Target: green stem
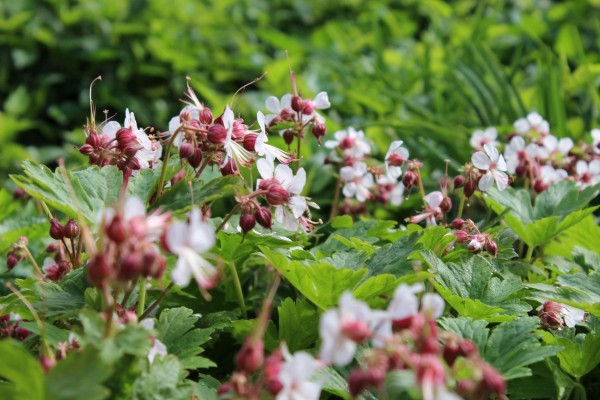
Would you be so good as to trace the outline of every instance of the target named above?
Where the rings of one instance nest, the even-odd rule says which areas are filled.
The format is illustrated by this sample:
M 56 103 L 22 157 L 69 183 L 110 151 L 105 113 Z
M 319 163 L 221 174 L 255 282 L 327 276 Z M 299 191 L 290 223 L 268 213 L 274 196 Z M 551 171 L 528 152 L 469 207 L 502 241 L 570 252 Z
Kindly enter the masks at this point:
M 298 140 L 297 143 L 296 160 L 297 158 L 296 165 L 296 173 L 299 169 L 300 168 L 301 154 L 301 150 L 302 136 L 302 131 L 301 129 L 296 131 Z
M 37 276 L 39 280 L 43 279 L 44 275 L 42 271 L 31 253 L 27 247 L 28 246 L 23 245 L 23 249 L 30 260 L 34 266 L 35 270 Z
M 220 224 L 215 231 L 215 234 L 222 230 L 225 225 L 233 215 L 240 207 L 241 203 L 237 203 L 227 215 Z
M 139 286 L 138 299 L 136 311 L 137 315 L 140 316 L 145 313 L 144 312 L 146 295 L 146 280 L 142 278 L 141 280 L 140 278 Z
M 152 303 L 150 305 L 139 317 L 139 321 L 147 317 L 160 303 L 169 291 L 173 288 L 175 284 L 172 281 L 162 292 L 156 300 Z
M 534 249 L 534 246 L 528 246 L 528 247 L 525 259 L 526 262 L 530 262 L 532 258 Z
M 167 144 L 165 151 L 165 158 L 162 165 L 161 172 L 158 183 L 157 190 L 156 200 L 158 200 L 162 194 L 163 190 L 164 182 L 166 174 L 166 171 L 170 155 L 170 151 L 172 146 L 172 144 L 177 135 L 181 132 L 182 128 L 181 125 L 172 135 Z
M 341 177 L 339 177 L 337 181 L 335 194 L 333 200 L 332 207 L 330 215 L 330 220 L 337 216 L 339 204 L 339 200 L 341 188 Z
M 232 261 L 232 263 L 227 263 L 229 264 L 234 283 L 235 288 L 242 314 L 243 318 L 247 318 L 247 314 L 245 305 L 244 296 L 242 290 L 241 284 L 237 270 L 235 265 Z
M 463 190 L 461 193 L 460 201 L 459 203 L 459 207 L 458 211 L 457 218 L 462 218 L 466 197 Z

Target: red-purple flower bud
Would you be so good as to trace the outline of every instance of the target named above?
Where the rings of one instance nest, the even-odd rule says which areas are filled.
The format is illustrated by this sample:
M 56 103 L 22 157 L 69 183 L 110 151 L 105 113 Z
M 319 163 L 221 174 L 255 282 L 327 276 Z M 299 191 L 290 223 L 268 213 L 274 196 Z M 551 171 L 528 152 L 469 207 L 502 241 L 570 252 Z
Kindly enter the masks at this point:
M 101 137 L 95 132 L 93 131 L 91 132 L 90 132 L 85 141 L 85 144 L 90 146 L 94 148 L 98 148 L 102 145 L 102 141 Z
M 59 246 L 58 243 L 54 242 L 52 242 L 48 244 L 49 245 L 45 248 L 45 252 L 50 253 L 54 253 L 58 251 L 59 250 Z
M 230 158 L 225 164 L 225 165 L 220 168 L 220 171 L 223 176 L 231 175 L 235 175 L 239 173 L 239 171 L 236 163 Z
M 325 136 L 327 132 L 327 130 L 325 124 L 317 122 L 313 124 L 312 129 L 312 133 L 317 139 L 320 145 L 321 141 L 321 138 Z
M 305 102 L 300 96 L 296 95 L 294 95 L 291 100 L 291 106 L 293 110 L 297 112 L 301 112 L 304 108 Z
M 347 337 L 355 342 L 359 344 L 365 341 L 372 333 L 367 323 L 363 321 L 356 320 L 347 322 L 342 325 L 342 333 Z
M 203 158 L 203 154 L 201 149 L 199 148 L 195 148 L 193 154 L 187 158 L 190 165 L 194 169 L 199 167 L 201 163 Z
M 54 282 L 58 282 L 69 272 L 70 268 L 69 261 L 65 260 L 61 260 L 56 264 L 52 265 L 47 268 L 45 276 L 48 279 Z
M 464 188 L 464 193 L 466 197 L 471 197 L 474 193 L 476 189 L 477 185 L 476 181 L 472 179 L 471 179 L 465 183 Z
M 454 186 L 455 188 L 459 188 L 463 186 L 465 182 L 465 179 L 463 175 L 459 175 L 454 178 Z
M 302 113 L 306 115 L 310 115 L 315 111 L 316 107 L 313 101 L 309 99 L 305 99 L 307 100 L 304 100 L 304 106 L 302 110 Z
M 23 188 L 17 187 L 13 192 L 13 198 L 16 199 L 24 199 L 28 196 L 26 192 Z
M 255 146 L 258 135 L 254 133 L 249 133 L 244 136 L 243 145 L 244 149 L 245 149 L 252 152 L 255 151 Z
M 257 371 L 262 366 L 264 359 L 264 345 L 262 340 L 254 340 L 250 337 L 247 337 L 241 350 L 237 355 L 235 360 L 236 364 L 240 370 L 250 373 Z
M 50 228 L 49 233 L 52 238 L 56 240 L 60 240 L 64 238 L 63 227 L 58 221 L 57 219 L 53 218 L 50 222 Z
M 417 174 L 413 171 L 408 170 L 404 175 L 402 181 L 402 182 L 408 191 L 409 190 L 417 183 L 418 179 L 418 178 Z
M 516 167 L 515 171 L 516 175 L 520 178 L 523 178 L 527 173 L 527 167 L 526 163 L 521 163 Z
M 136 252 L 131 252 L 125 256 L 121 262 L 118 274 L 118 278 L 122 280 L 133 280 L 139 277 L 142 271 L 142 257 Z
M 282 117 L 278 116 L 276 116 L 269 122 L 268 126 L 269 128 L 272 127 L 278 123 L 283 121 Z
M 118 244 L 122 243 L 126 240 L 127 236 L 127 230 L 124 222 L 120 214 L 116 214 L 112 219 L 110 223 L 107 225 L 106 230 L 107 236 L 113 241 Z
M 267 201 L 272 205 L 283 205 L 288 203 L 289 199 L 289 192 L 282 187 L 281 185 L 277 184 L 273 184 L 269 186 L 266 196 Z
M 193 156 L 195 149 L 193 145 L 191 143 L 185 142 L 186 143 L 182 143 L 179 149 L 179 155 L 181 159 L 186 159 Z
M 289 129 L 288 129 L 283 132 L 282 136 L 284 140 L 284 142 L 288 145 L 292 144 L 295 136 L 293 131 Z
M 449 197 L 445 196 L 439 206 L 442 211 L 444 212 L 448 212 L 451 210 L 452 206 L 452 201 Z
M 454 341 L 449 341 L 451 342 L 445 343 L 443 350 L 443 355 L 444 359 L 449 366 L 452 366 L 460 354 L 460 349 L 458 343 Z
M 494 393 L 499 398 L 504 398 L 506 390 L 506 383 L 501 374 L 494 368 L 488 364 L 484 364 L 482 368 L 483 376 L 482 385 L 490 392 Z
M 405 162 L 406 161 L 403 156 L 397 153 L 391 153 L 387 158 L 386 160 L 389 165 L 394 166 L 398 166 L 398 167 L 402 166 Z
M 108 255 L 104 253 L 100 253 L 95 256 L 88 264 L 88 277 L 90 281 L 94 286 L 98 287 L 102 287 L 106 282 L 112 275 L 112 271 Z
M 26 329 L 19 326 L 15 326 L 14 330 L 14 334 L 17 339 L 21 341 L 23 341 L 30 335 L 30 331 Z
M 94 149 L 91 145 L 87 144 L 85 144 L 78 148 L 78 149 L 82 155 L 89 156 L 93 154 L 94 153 Z
M 7 266 L 7 270 L 10 271 L 18 264 L 19 260 L 19 259 L 13 251 L 9 251 L 7 254 L 6 264 Z
M 543 312 L 539 314 L 540 322 L 541 326 L 546 329 L 558 330 L 562 327 L 564 323 L 563 319 L 559 313 L 551 311 Z
M 256 223 L 256 220 L 254 215 L 250 214 L 242 214 L 240 217 L 239 221 L 239 225 L 244 235 L 255 227 Z
M 265 207 L 259 207 L 257 211 L 255 216 L 256 218 L 256 222 L 257 222 L 263 227 L 267 229 L 271 229 L 272 227 L 272 215 L 271 210 Z
M 63 226 L 63 236 L 66 238 L 70 239 L 74 239 L 78 237 L 80 233 L 80 228 L 76 221 L 72 219 L 69 219 L 67 223 Z
M 228 132 L 223 125 L 213 124 L 215 125 L 210 126 L 208 130 L 207 137 L 208 141 L 215 144 L 224 144 L 226 140 Z
M 212 123 L 213 121 L 213 114 L 211 109 L 207 107 L 205 107 L 199 111 L 199 116 L 200 122 L 201 122 L 207 125 Z
M 51 369 L 56 365 L 56 362 L 54 358 L 47 356 L 43 355 L 39 357 L 39 362 L 42 368 L 47 375 Z
M 469 235 L 466 231 L 460 230 L 459 230 L 454 233 L 454 234 L 456 237 L 456 242 L 461 243 L 466 243 L 469 239 Z
M 289 121 L 293 119 L 294 117 L 294 113 L 291 109 L 287 108 L 283 108 L 280 112 L 279 116 L 278 116 L 274 118 L 281 118 L 276 122 L 280 122 L 281 120 L 285 121 Z M 270 126 L 272 126 L 273 122 L 271 122 Z
M 543 192 L 548 189 L 550 185 L 542 180 L 543 179 L 536 179 L 534 183 L 533 188 L 536 193 L 540 193 Z
M 485 250 L 491 255 L 494 257 L 496 257 L 498 253 L 498 247 L 496 243 L 490 239 L 488 240 L 486 240 L 485 246 Z
M 453 229 L 457 229 L 458 230 L 463 228 L 465 222 L 464 220 L 460 218 L 457 218 L 453 220 L 450 225 Z

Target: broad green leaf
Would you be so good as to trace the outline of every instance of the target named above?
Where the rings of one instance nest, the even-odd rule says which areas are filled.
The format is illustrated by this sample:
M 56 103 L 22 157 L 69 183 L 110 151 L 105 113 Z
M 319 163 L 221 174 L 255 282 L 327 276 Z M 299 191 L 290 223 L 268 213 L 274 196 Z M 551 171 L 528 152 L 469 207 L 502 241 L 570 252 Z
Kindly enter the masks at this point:
M 198 355 L 205 350 L 200 346 L 209 340 L 213 329 L 201 329 L 194 327 L 199 318 L 193 315 L 193 310 L 183 307 L 167 309 L 161 312 L 156 327 L 158 339 L 165 344 L 169 353 L 177 356 L 181 361 L 184 367 L 188 369 L 203 368 L 216 365 L 205 358 Z
M 240 181 L 239 177 L 235 176 L 225 176 L 216 178 L 207 182 L 199 180 L 193 180 L 191 188 L 186 180 L 182 180 L 178 182 L 172 187 L 167 189 L 164 193 L 152 206 L 155 207 L 160 207 L 165 210 L 169 210 L 182 213 L 191 209 L 193 205 L 205 203 L 209 203 L 223 197 L 231 195 L 235 187 Z
M 438 319 L 438 323 L 446 330 L 455 332 L 463 338 L 470 340 L 476 344 L 480 352 L 484 352 L 489 333 L 489 329 L 487 328 L 488 322 L 484 320 L 475 320 L 470 318 L 460 317 L 453 318 L 449 317 Z
M 590 215 L 584 218 L 579 222 L 566 230 L 558 237 L 549 243 L 544 248 L 544 254 L 549 255 L 559 255 L 566 258 L 571 259 L 573 254 L 573 249 L 577 246 L 593 251 L 600 254 L 600 227 L 596 222 L 593 216 Z
M 14 243 L 18 241 L 21 236 L 25 236 L 30 240 L 46 237 L 48 235 L 49 225 L 47 218 L 39 216 L 20 216 L 11 217 L 1 220 L 0 225 L 0 251 L 7 249 Z
M 286 343 L 290 352 L 307 349 L 313 346 L 318 337 L 319 316 L 316 309 L 305 300 L 299 299 L 295 301 L 290 298 L 286 298 L 278 308 L 279 324 L 279 340 Z
M 371 259 L 367 262 L 366 267 L 368 269 L 369 275 L 392 274 L 398 277 L 414 272 L 413 263 L 415 262 L 408 257 L 416 250 L 415 248 L 418 238 L 417 232 L 403 236 L 394 243 L 385 245 L 377 249 L 372 255 Z
M 191 388 L 184 385 L 184 379 L 186 372 L 182 364 L 176 357 L 170 355 L 165 357 L 157 357 L 149 367 L 148 371 L 143 372 L 133 383 L 133 390 L 132 399 L 141 400 L 155 400 L 168 399 L 181 400 L 191 398 Z
M 80 216 L 86 218 L 89 223 L 95 223 L 102 210 L 107 206 L 111 206 L 117 200 L 122 182 L 122 172 L 112 165 L 103 168 L 91 167 L 78 171 L 69 171 L 59 168 L 54 173 L 46 167 L 26 160 L 23 164 L 24 175 L 15 175 L 11 176 L 14 182 L 26 191 L 31 196 L 42 200 L 51 207 L 73 218 Z
M 494 329 L 489 337 L 485 350 L 482 354 L 484 359 L 494 365 L 502 374 L 507 380 L 531 375 L 531 371 L 527 366 L 552 356 L 556 354 L 561 348 L 557 346 L 549 346 L 541 345 L 537 336 L 533 331 L 539 327 L 539 319 L 536 317 L 524 317 L 515 319 L 511 321 L 502 323 Z
M 600 354 L 600 332 L 584 334 L 579 334 L 573 337 L 565 337 L 551 334 L 547 332 L 543 337 L 545 342 L 549 344 L 561 346 L 563 348 L 557 355 L 562 369 L 579 380 L 582 377 L 595 368 L 600 362 L 600 357 L 597 356 Z
M 19 342 L 8 339 L 0 340 L 0 351 L 2 362 L 0 362 L 0 377 L 4 381 L 0 383 L 0 398 L 8 400 L 19 400 L 23 399 L 34 400 L 44 400 L 44 374 L 39 362 Z
M 101 384 L 110 376 L 111 371 L 108 366 L 104 364 L 97 351 L 94 347 L 88 347 L 81 352 L 72 352 L 65 359 L 58 362 L 56 366 L 52 368 L 46 379 L 46 398 L 51 399 L 80 400 L 99 400 L 107 398 L 111 392 Z
M 558 277 L 555 285 L 539 284 L 528 284 L 527 286 L 536 290 L 536 294 L 539 298 L 560 302 L 588 312 L 596 316 L 600 316 L 600 273 L 593 272 L 589 275 L 582 272 L 578 272 L 571 274 L 564 274 Z
M 55 346 L 62 342 L 67 342 L 69 337 L 69 330 L 59 328 L 51 324 L 46 323 L 44 327 L 45 331 L 45 336 L 47 340 L 50 345 Z M 36 322 L 32 321 L 20 321 L 18 325 L 24 328 L 37 335 L 40 335 L 40 331 Z

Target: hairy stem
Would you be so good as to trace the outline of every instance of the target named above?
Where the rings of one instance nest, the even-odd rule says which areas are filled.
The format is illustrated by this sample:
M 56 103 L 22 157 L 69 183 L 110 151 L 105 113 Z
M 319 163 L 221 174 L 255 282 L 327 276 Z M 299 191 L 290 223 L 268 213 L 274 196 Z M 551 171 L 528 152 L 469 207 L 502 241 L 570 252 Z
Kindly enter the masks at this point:
M 241 284 L 237 270 L 235 264 L 232 262 L 227 264 L 229 264 L 235 288 L 243 318 L 247 318 L 247 314 L 246 310 L 244 297 Z
M 172 144 L 177 135 L 181 132 L 183 126 L 180 126 L 172 135 L 167 144 L 165 151 L 165 158 L 162 165 L 161 172 L 158 183 L 157 190 L 156 201 L 160 198 L 163 192 L 164 188 L 164 182 L 166 174 L 166 171 L 170 155 L 170 151 L 172 146 Z
M 142 278 L 139 283 L 138 301 L 137 304 L 136 313 L 139 317 L 140 316 L 144 313 L 146 294 L 146 280 Z
M 141 320 L 147 317 L 160 303 L 164 298 L 169 291 L 173 288 L 175 284 L 172 281 L 161 293 L 150 305 L 150 306 L 139 315 L 139 320 Z

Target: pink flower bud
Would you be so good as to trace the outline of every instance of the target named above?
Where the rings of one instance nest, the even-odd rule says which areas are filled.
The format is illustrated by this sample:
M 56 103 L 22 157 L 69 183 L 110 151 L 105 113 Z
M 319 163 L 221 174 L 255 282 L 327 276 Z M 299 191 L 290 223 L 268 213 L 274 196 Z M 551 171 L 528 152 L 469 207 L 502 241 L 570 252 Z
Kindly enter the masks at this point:
M 15 268 L 19 261 L 19 259 L 13 251 L 9 251 L 7 254 L 6 264 L 7 266 L 7 270 L 10 271 Z
M 564 322 L 562 317 L 561 317 L 560 313 L 552 311 L 546 311 L 548 312 L 543 312 L 539 314 L 540 322 L 541 326 L 546 329 L 558 330 L 563 327 Z
M 320 145 L 321 141 L 321 138 L 325 136 L 327 132 L 327 130 L 325 124 L 316 122 L 318 123 L 313 123 L 312 129 L 312 133 L 317 139 Z
M 201 163 L 203 158 L 203 154 L 200 148 L 195 148 L 193 154 L 187 158 L 190 165 L 194 169 L 199 167 Z
M 304 106 L 302 110 L 302 113 L 306 115 L 310 115 L 315 111 L 316 107 L 313 101 L 308 99 L 307 99 L 305 100 L 304 101 Z
M 139 277 L 142 271 L 142 257 L 136 252 L 131 252 L 125 256 L 121 262 L 120 267 L 118 273 L 118 278 L 121 280 L 133 280 Z
M 456 237 L 456 242 L 461 243 L 466 243 L 469 239 L 469 234 L 466 232 L 462 230 L 458 230 L 460 231 L 456 231 L 454 234 Z
M 560 303 L 550 301 L 546 301 L 543 305 L 543 311 L 546 312 L 555 312 L 559 314 L 563 312 L 564 308 L 562 304 Z
M 212 123 L 213 121 L 213 114 L 210 108 L 206 107 L 205 107 L 199 111 L 199 118 L 202 123 L 207 125 Z
M 477 187 L 477 183 L 475 180 L 471 179 L 465 183 L 464 188 L 464 193 L 466 197 L 471 197 L 474 193 Z
M 475 253 L 480 252 L 483 248 L 484 240 L 481 239 L 480 235 L 475 235 L 468 245 L 468 250 L 471 252 Z
M 490 239 L 487 239 L 485 243 L 485 249 L 488 253 L 494 257 L 496 257 L 498 253 L 498 247 L 496 243 Z
M 257 222 L 263 227 L 267 229 L 271 229 L 272 227 L 272 215 L 271 210 L 265 207 L 259 207 L 256 213 L 256 222 Z
M 284 142 L 288 145 L 292 144 L 295 136 L 293 131 L 289 129 L 288 129 L 284 131 L 282 136 L 284 140 Z
M 45 252 L 50 253 L 54 253 L 58 251 L 59 250 L 59 246 L 58 243 L 54 242 L 52 242 L 48 244 L 49 245 L 45 248 Z
M 57 219 L 53 218 L 50 222 L 50 228 L 49 233 L 52 238 L 56 240 L 60 240 L 64 238 L 63 227 L 58 221 Z
M 54 358 L 47 356 L 43 355 L 39 357 L 39 362 L 42 367 L 42 368 L 47 375 L 51 369 L 56 365 L 56 362 Z
M 280 112 L 279 116 L 278 116 L 274 118 L 279 118 L 279 120 L 278 122 L 282 120 L 285 121 L 289 121 L 293 120 L 294 116 L 294 112 L 291 109 L 287 108 L 283 108 Z M 269 125 L 272 126 L 272 123 Z
M 179 155 L 181 159 L 186 159 L 192 156 L 193 156 L 195 150 L 194 146 L 190 143 L 186 142 L 182 143 L 179 149 Z
M 515 171 L 516 175 L 520 178 L 523 178 L 527 173 L 527 167 L 526 163 L 521 162 L 516 168 Z
M 226 128 L 222 125 L 215 124 L 209 127 L 207 137 L 208 141 L 215 144 L 224 144 L 226 140 L 228 132 Z
M 85 144 L 78 148 L 78 149 L 82 155 L 89 156 L 93 154 L 94 153 L 94 149 L 91 145 L 87 144 Z
M 90 146 L 93 148 L 97 148 L 101 146 L 102 144 L 102 140 L 100 136 L 95 132 L 92 131 L 87 137 L 85 141 L 85 144 Z
M 24 199 L 28 196 L 25 190 L 19 187 L 17 187 L 13 192 L 13 198 L 16 199 Z
M 465 182 L 465 179 L 463 175 L 459 175 L 454 178 L 454 186 L 455 188 L 459 188 L 463 186 Z
M 300 96 L 296 95 L 292 97 L 291 102 L 291 106 L 293 110 L 297 112 L 301 112 L 304 108 L 305 102 Z
M 14 331 L 15 338 L 16 338 L 21 341 L 23 341 L 30 335 L 30 331 L 26 329 L 19 326 L 15 326 Z
M 276 396 L 283 388 L 283 386 L 279 379 L 279 373 L 283 365 L 283 358 L 280 350 L 278 349 L 266 358 L 264 362 L 264 373 L 266 380 L 266 384 L 268 392 L 274 396 Z
M 247 337 L 241 350 L 237 355 L 235 360 L 236 364 L 240 370 L 250 373 L 256 372 L 263 364 L 264 356 L 264 345 L 262 340 L 254 340 L 250 337 Z
M 243 145 L 244 149 L 245 149 L 252 152 L 255 151 L 255 146 L 258 135 L 253 133 L 249 133 L 244 136 Z
M 109 259 L 108 260 L 108 255 L 104 253 L 100 253 L 95 256 L 88 264 L 88 277 L 90 281 L 94 286 L 98 287 L 102 287 L 106 282 L 112 275 L 112 270 Z
M 442 211 L 444 212 L 448 212 L 451 210 L 452 206 L 452 201 L 449 197 L 445 196 L 439 206 Z
M 240 217 L 239 221 L 239 225 L 241 228 L 244 235 L 248 232 L 253 229 L 256 224 L 256 220 L 254 215 L 250 214 L 242 214 Z
M 504 398 L 506 390 L 506 383 L 503 378 L 501 374 L 494 368 L 488 364 L 484 364 L 482 369 L 483 375 L 482 385 L 490 392 L 494 393 L 499 398 Z
M 122 243 L 126 240 L 127 236 L 127 230 L 121 215 L 117 214 L 112 218 L 110 223 L 107 225 L 106 230 L 107 236 L 113 241 L 118 244 Z
M 408 191 L 409 190 L 417 183 L 418 179 L 418 177 L 414 171 L 408 170 L 404 175 L 402 179 L 402 182 Z
M 543 179 L 536 179 L 534 183 L 533 188 L 536 193 L 540 193 L 543 192 L 548 189 L 550 185 L 542 180 Z
M 353 341 L 359 344 L 365 341 L 372 333 L 367 324 L 363 321 L 356 320 L 344 323 L 342 327 L 342 333 L 347 337 Z
M 63 235 L 64 237 L 69 239 L 73 239 L 78 237 L 80 233 L 80 228 L 76 221 L 72 219 L 69 219 L 67 223 L 64 225 L 63 230 Z
M 277 184 L 271 184 L 266 195 L 267 201 L 272 205 L 283 205 L 288 203 L 289 199 L 289 192 L 282 187 L 281 185 Z
M 449 366 L 452 366 L 460 354 L 460 349 L 458 343 L 454 341 L 449 341 L 451 342 L 445 343 L 443 350 L 443 355 L 444 359 Z
M 387 161 L 389 165 L 398 167 L 402 166 L 405 162 L 406 161 L 400 154 L 396 153 L 392 153 L 387 157 Z
M 276 116 L 269 122 L 268 127 L 270 128 L 277 124 L 278 123 L 283 121 L 282 117 L 278 116 Z
M 224 166 L 220 168 L 220 171 L 223 176 L 234 175 L 238 174 L 239 172 L 237 165 L 233 160 L 234 159 L 229 159 L 225 164 Z
M 57 264 L 51 265 L 46 271 L 45 277 L 53 282 L 57 282 L 61 280 L 68 273 L 70 269 L 70 263 L 66 260 L 60 260 Z
M 464 220 L 460 218 L 457 218 L 453 220 L 450 225 L 453 229 L 457 229 L 458 230 L 463 228 L 465 222 Z

